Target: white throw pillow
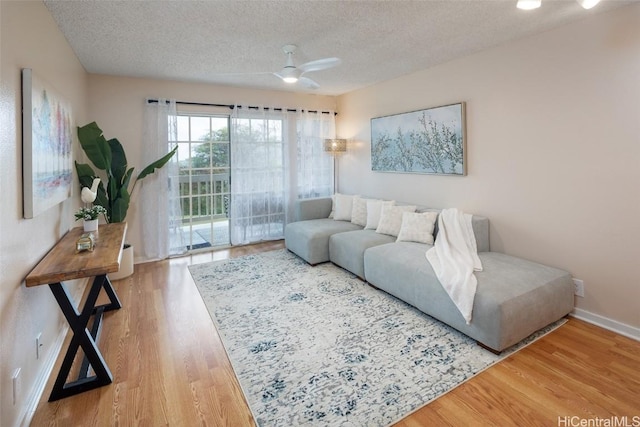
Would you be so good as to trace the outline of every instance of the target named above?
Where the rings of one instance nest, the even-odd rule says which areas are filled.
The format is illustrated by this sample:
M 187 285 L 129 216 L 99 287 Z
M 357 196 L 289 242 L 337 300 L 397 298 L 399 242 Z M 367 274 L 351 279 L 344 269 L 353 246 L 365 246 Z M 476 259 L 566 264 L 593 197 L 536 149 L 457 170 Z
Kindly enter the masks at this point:
M 352 211 L 351 222 L 357 225 L 365 226 L 367 222 L 367 203 L 369 199 L 365 199 L 358 196 L 355 196 L 353 199 Z
M 378 233 L 397 236 L 400 230 L 402 222 L 402 214 L 405 212 L 415 212 L 416 206 L 414 205 L 410 205 L 406 206 L 382 206 L 380 220 L 376 232 Z
M 401 227 L 397 237 L 397 242 L 404 241 L 423 243 L 433 245 L 434 241 L 433 233 L 438 215 L 437 212 L 425 212 L 421 213 L 409 212 L 403 212 Z
M 354 196 L 336 193 L 335 196 L 334 216 L 334 220 L 351 221 L 353 200 Z
M 387 201 L 371 199 L 367 201 L 367 218 L 366 222 L 365 229 L 377 229 L 379 223 L 381 212 L 382 206 L 391 206 L 395 204 L 395 201 Z

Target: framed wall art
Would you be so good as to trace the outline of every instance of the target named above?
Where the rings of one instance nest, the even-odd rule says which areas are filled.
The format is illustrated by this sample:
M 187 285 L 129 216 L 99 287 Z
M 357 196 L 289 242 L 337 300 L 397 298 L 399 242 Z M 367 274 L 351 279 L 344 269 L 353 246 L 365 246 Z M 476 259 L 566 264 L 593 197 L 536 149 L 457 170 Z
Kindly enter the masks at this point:
M 465 118 L 465 102 L 371 119 L 371 161 L 372 171 L 383 172 L 458 175 L 466 175 L 466 141 Z
M 23 142 L 23 206 L 25 218 L 31 218 L 60 203 L 71 196 L 72 175 L 72 115 L 70 104 L 52 88 L 32 73 L 32 69 L 22 69 L 22 86 L 23 120 L 22 126 Z

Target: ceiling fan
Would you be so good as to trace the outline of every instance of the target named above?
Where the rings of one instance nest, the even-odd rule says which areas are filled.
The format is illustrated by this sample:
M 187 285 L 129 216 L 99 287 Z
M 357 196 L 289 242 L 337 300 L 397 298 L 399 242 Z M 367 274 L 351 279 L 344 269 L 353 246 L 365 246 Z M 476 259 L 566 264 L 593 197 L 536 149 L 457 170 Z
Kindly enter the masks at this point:
M 292 84 L 299 82 L 304 86 L 311 89 L 316 89 L 320 87 L 318 83 L 303 75 L 310 72 L 323 70 L 337 66 L 341 63 L 341 59 L 334 57 L 321 59 L 308 62 L 296 67 L 293 57 L 297 48 L 296 45 L 289 44 L 282 47 L 282 49 L 286 56 L 286 62 L 283 68 L 278 72 L 272 73 L 276 76 L 282 79 L 285 83 Z

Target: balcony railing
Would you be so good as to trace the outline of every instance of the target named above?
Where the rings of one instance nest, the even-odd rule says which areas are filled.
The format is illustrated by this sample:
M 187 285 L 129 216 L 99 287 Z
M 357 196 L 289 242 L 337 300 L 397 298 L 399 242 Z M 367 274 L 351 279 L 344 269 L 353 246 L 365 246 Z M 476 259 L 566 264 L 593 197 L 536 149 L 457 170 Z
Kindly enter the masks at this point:
M 228 172 L 223 174 L 203 175 L 181 175 L 179 178 L 181 202 L 183 217 L 183 223 L 204 221 L 209 222 L 228 218 L 229 208 L 230 185 Z

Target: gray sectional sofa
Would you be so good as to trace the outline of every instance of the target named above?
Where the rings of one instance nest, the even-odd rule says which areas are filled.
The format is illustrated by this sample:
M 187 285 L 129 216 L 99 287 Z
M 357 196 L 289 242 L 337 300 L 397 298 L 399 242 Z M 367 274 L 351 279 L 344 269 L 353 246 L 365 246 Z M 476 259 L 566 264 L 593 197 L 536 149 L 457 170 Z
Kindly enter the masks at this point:
M 568 272 L 489 250 L 489 221 L 485 217 L 473 216 L 472 223 L 483 271 L 475 272 L 478 284 L 473 307 L 473 317 L 470 325 L 466 322 L 439 282 L 425 255 L 430 245 L 412 242 L 397 242 L 394 236 L 378 233 L 347 221 L 338 221 L 328 218 L 332 205 L 331 197 L 297 201 L 297 221 L 287 225 L 285 229 L 285 246 L 312 265 L 329 261 L 355 274 L 373 286 L 398 298 L 469 336 L 493 351 L 499 352 L 517 343 L 539 329 L 563 317 L 572 311 L 574 302 L 572 277 Z M 419 206 L 417 211 L 438 211 Z

